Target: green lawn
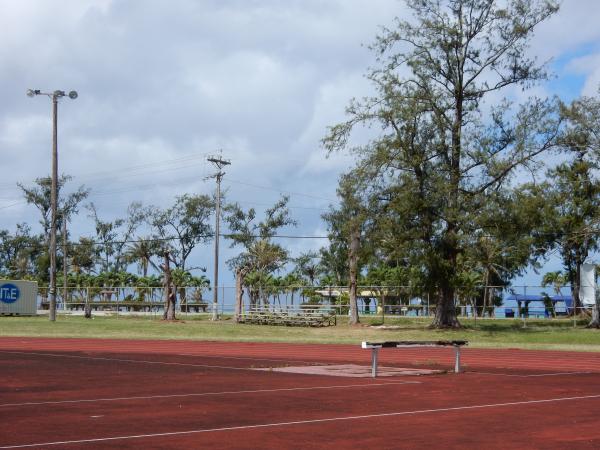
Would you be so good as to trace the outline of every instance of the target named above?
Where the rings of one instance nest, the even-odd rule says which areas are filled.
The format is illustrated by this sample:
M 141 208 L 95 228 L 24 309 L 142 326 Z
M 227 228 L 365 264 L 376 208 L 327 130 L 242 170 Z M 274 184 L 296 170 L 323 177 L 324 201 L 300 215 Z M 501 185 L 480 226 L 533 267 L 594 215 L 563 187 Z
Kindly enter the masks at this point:
M 351 327 L 345 324 L 345 318 L 338 318 L 339 325 L 334 327 L 311 328 L 251 325 L 238 325 L 228 318 L 217 322 L 210 321 L 207 316 L 183 318 L 175 322 L 165 322 L 156 318 L 136 316 L 96 316 L 92 319 L 85 319 L 80 316 L 59 315 L 55 323 L 50 322 L 46 316 L 30 317 L 0 317 L 0 336 L 71 337 L 143 339 L 179 339 L 233 341 L 320 343 L 341 343 L 358 344 L 364 340 L 394 340 L 467 339 L 472 347 L 498 347 L 600 351 L 600 331 L 585 329 L 585 321 L 580 321 L 575 329 L 571 320 L 538 321 L 530 320 L 525 328 L 521 320 L 478 320 L 476 324 L 470 320 L 463 320 L 464 329 L 457 331 L 437 331 L 427 329 L 428 319 L 386 319 L 386 329 L 371 327 L 380 323 L 380 318 L 373 317 L 365 318 L 360 326 Z

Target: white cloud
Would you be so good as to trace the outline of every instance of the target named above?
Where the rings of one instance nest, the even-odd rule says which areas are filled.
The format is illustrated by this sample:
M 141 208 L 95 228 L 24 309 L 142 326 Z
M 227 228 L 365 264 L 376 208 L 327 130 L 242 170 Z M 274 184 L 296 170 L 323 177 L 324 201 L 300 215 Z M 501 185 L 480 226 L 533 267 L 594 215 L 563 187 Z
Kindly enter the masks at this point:
M 0 104 L 0 145 L 4 169 L 0 187 L 0 198 L 19 198 L 16 181 L 31 181 L 49 172 L 51 136 L 50 103 L 46 98 L 27 99 L 26 88 L 78 90 L 81 96 L 73 102 L 65 99 L 59 107 L 59 170 L 76 176 L 73 186 L 83 183 L 92 186 L 92 197 L 106 217 L 122 215 L 128 203 L 136 199 L 165 206 L 178 194 L 185 192 L 211 193 L 215 180 L 202 181 L 214 170 L 201 156 L 223 149 L 223 156 L 232 159 L 226 175 L 228 198 L 249 206 L 271 204 L 284 192 L 291 193 L 291 204 L 300 208 L 293 210 L 301 225 L 297 232 L 309 234 L 320 226 L 320 211 L 302 208 L 326 208 L 335 194 L 338 175 L 352 164 L 352 157 L 337 154 L 327 159 L 319 143 L 327 127 L 343 119 L 348 99 L 368 94 L 372 88 L 363 76 L 374 57 L 362 44 L 371 44 L 380 25 L 391 25 L 394 16 L 404 14 L 405 8 L 398 0 L 286 0 L 171 0 L 121 1 L 99 0 L 0 0 L 0 53 L 3 100 Z M 530 51 L 543 61 L 554 55 L 563 67 L 586 78 L 584 92 L 593 92 L 600 79 L 597 49 L 600 32 L 594 21 L 596 0 L 565 0 L 560 14 L 541 26 Z M 38 222 L 33 208 L 17 206 L 2 211 L 0 228 L 13 228 L 18 221 Z M 90 232 L 89 220 L 82 213 L 73 231 Z M 160 163 L 196 154 L 199 158 L 180 163 Z M 124 171 L 119 169 L 149 164 L 145 169 Z M 113 173 L 112 177 L 91 177 L 96 172 Z M 544 85 L 539 93 L 550 92 Z

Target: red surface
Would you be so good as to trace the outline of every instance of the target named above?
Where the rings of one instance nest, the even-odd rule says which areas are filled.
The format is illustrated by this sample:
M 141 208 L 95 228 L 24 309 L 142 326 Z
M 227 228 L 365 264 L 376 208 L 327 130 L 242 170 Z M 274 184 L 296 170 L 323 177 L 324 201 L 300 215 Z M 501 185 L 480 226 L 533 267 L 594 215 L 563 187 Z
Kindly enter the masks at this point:
M 336 363 L 369 364 L 370 352 L 358 346 L 270 344 L 176 341 L 148 341 L 0 338 L 0 447 L 33 445 L 25 448 L 132 448 L 209 448 L 429 448 L 600 448 L 600 353 L 465 349 L 462 353 L 467 373 L 414 377 L 396 377 L 372 379 L 308 375 L 251 370 L 260 367 Z M 400 367 L 453 367 L 453 349 L 408 348 L 381 350 L 379 364 Z

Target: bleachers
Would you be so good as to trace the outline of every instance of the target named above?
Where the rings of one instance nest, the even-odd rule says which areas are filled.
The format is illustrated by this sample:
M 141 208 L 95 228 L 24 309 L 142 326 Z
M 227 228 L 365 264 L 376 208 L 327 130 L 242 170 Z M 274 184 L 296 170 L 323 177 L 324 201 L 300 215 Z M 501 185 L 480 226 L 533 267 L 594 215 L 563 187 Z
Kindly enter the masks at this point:
M 336 315 L 334 310 L 317 310 L 295 309 L 288 309 L 276 311 L 260 310 L 249 311 L 238 315 L 237 319 L 238 323 L 266 325 L 297 326 L 307 326 L 316 327 L 336 325 Z

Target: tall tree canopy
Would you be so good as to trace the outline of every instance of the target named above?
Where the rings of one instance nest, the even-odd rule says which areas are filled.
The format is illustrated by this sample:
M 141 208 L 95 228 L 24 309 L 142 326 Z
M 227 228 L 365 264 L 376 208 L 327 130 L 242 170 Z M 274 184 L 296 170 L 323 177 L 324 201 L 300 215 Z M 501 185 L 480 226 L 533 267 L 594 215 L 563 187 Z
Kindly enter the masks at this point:
M 47 241 L 49 241 L 51 222 L 51 189 L 52 181 L 51 177 L 43 177 L 35 180 L 35 185 L 31 186 L 26 186 L 21 183 L 16 183 L 23 193 L 28 204 L 33 204 L 39 211 L 41 215 L 40 223 L 43 229 L 43 233 Z M 63 219 L 78 213 L 79 206 L 84 199 L 88 197 L 90 190 L 81 185 L 75 192 L 67 194 L 64 193 L 66 183 L 73 178 L 68 175 L 61 175 L 57 181 L 58 200 L 57 211 L 57 228 L 61 229 Z
M 291 225 L 296 225 L 296 221 L 291 218 L 288 206 L 289 197 L 283 197 L 265 212 L 263 220 L 258 220 L 254 207 L 245 212 L 238 203 L 227 205 L 224 209 L 225 213 L 224 218 L 231 231 L 229 237 L 232 241 L 231 246 L 242 246 L 243 250 L 239 255 L 229 260 L 228 265 L 234 270 L 236 277 L 236 317 L 240 311 L 244 286 L 248 285 L 246 278 L 251 274 L 253 279 L 264 280 L 272 273 L 283 267 L 288 261 L 288 252 L 279 244 L 272 241 L 273 237 L 280 228 Z M 255 291 L 262 286 L 255 286 Z
M 383 30 L 372 47 L 378 56 L 378 66 L 367 75 L 377 91 L 374 97 L 352 102 L 347 110 L 348 120 L 331 128 L 323 143 L 328 152 L 350 148 L 352 131 L 358 126 L 377 126 L 382 132 L 367 144 L 353 148 L 361 159 L 360 170 L 364 178 L 379 183 L 383 189 L 392 187 L 403 200 L 402 238 L 420 240 L 420 259 L 425 262 L 428 279 L 438 294 L 434 327 L 458 327 L 453 300 L 459 281 L 458 266 L 459 258 L 470 245 L 474 232 L 480 228 L 478 213 L 491 193 L 505 187 L 516 169 L 530 166 L 536 158 L 552 146 L 557 129 L 551 102 L 532 99 L 515 108 L 507 100 L 495 105 L 490 103 L 506 88 L 515 85 L 525 88 L 546 77 L 545 70 L 526 56 L 527 45 L 535 27 L 558 10 L 557 4 L 549 0 L 407 0 L 407 4 L 414 17 L 412 21 L 397 20 L 395 28 Z
M 574 101 L 569 105 L 561 104 L 561 115 L 564 125 L 558 141 L 561 149 L 567 157 L 566 161 L 548 172 L 549 181 L 545 196 L 551 208 L 550 225 L 548 232 L 552 245 L 559 249 L 565 270 L 566 277 L 570 284 L 575 308 L 580 306 L 579 291 L 581 267 L 592 251 L 598 248 L 598 231 L 600 224 L 600 181 L 598 175 L 600 156 L 600 100 L 586 97 Z
M 158 240 L 176 238 L 163 243 L 168 246 L 171 259 L 174 263 L 176 268 L 189 269 L 186 265 L 188 257 L 197 245 L 209 242 L 212 237 L 213 229 L 208 222 L 214 210 L 214 202 L 212 198 L 206 195 L 195 195 L 185 194 L 177 197 L 173 206 L 166 209 L 151 208 L 150 221 Z

